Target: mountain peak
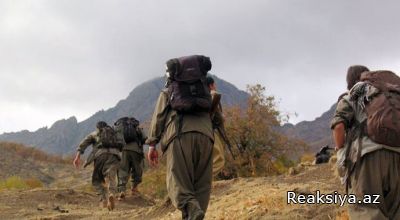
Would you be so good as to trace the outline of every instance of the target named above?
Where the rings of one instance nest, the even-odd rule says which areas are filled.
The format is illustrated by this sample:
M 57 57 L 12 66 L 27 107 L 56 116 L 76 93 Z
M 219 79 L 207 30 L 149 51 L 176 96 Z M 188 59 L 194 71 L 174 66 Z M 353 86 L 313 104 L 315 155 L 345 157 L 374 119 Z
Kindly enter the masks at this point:
M 333 145 L 331 135 L 330 122 L 334 114 L 336 107 L 335 103 L 329 110 L 325 112 L 319 117 L 312 121 L 304 121 L 300 122 L 295 125 L 291 124 L 286 124 L 279 129 L 283 134 L 294 138 L 303 140 L 310 146 L 312 150 L 317 150 L 322 146 L 329 145 Z
M 160 92 L 164 87 L 165 83 L 165 77 L 157 77 L 141 84 L 134 88 L 125 99 L 119 101 L 116 106 L 105 110 L 100 110 L 87 119 L 79 123 L 75 117 L 71 117 L 67 119 L 58 120 L 49 128 L 40 129 L 34 132 L 27 131 L 11 133 L 7 133 L 0 135 L 0 140 L 22 143 L 29 146 L 34 146 L 51 153 L 64 154 L 69 154 L 75 151 L 76 147 L 83 138 L 95 129 L 95 124 L 101 120 L 111 124 L 120 117 L 129 116 L 134 116 L 142 122 L 149 121 L 152 114 L 158 97 Z M 223 95 L 222 103 L 225 105 L 231 106 L 236 104 L 243 105 L 247 100 L 248 94 L 240 90 L 233 85 L 215 76 L 214 77 L 219 90 Z

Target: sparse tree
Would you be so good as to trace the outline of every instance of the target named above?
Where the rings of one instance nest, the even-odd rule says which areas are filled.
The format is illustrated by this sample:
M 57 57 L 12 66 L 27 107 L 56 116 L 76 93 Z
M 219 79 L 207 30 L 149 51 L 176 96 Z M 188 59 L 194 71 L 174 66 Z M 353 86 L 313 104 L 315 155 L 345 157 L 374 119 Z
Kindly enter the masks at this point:
M 226 109 L 225 113 L 226 121 L 226 128 L 227 134 L 230 140 L 237 145 L 241 152 L 240 157 L 235 161 L 230 161 L 228 166 L 234 166 L 240 176 L 263 176 L 273 174 L 279 174 L 282 170 L 282 166 L 289 166 L 291 161 L 287 159 L 298 146 L 305 147 L 304 143 L 287 138 L 276 131 L 276 128 L 283 122 L 288 119 L 288 115 L 282 115 L 278 109 L 276 101 L 274 96 L 269 96 L 265 95 L 266 88 L 258 84 L 253 86 L 248 86 L 247 90 L 250 95 L 247 104 L 245 108 L 237 106 Z

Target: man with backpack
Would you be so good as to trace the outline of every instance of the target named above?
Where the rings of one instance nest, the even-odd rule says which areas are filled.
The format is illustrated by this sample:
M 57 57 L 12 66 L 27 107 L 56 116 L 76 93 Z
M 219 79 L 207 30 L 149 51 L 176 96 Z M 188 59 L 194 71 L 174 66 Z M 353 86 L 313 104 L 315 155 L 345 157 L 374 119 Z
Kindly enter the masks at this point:
M 211 62 L 209 58 L 204 56 L 195 55 L 168 60 L 167 64 L 167 80 L 166 89 L 162 90 L 158 99 L 153 116 L 148 135 L 149 137 L 146 143 L 150 145 L 148 155 L 151 164 L 155 166 L 158 162 L 158 155 L 155 145 L 159 143 L 162 151 L 166 156 L 167 164 L 167 186 L 168 194 L 174 206 L 181 211 L 183 219 L 203 219 L 209 203 L 212 181 L 212 157 L 214 137 L 210 115 L 211 103 L 211 96 L 206 81 L 207 72 L 211 69 Z
M 114 209 L 115 205 L 115 196 L 117 192 L 117 188 L 116 177 L 121 157 L 120 153 L 122 148 L 124 145 L 124 141 L 105 121 L 99 121 L 96 126 L 96 130 L 85 137 L 79 145 L 73 163 L 76 168 L 80 168 L 80 155 L 84 154 L 85 151 L 91 144 L 93 149 L 84 166 L 85 167 L 94 162 L 94 168 L 92 176 L 92 184 L 100 198 L 100 203 L 101 207 L 110 209 L 110 211 Z M 108 182 L 108 187 L 103 186 Z
M 118 190 L 120 194 L 118 199 L 122 201 L 125 197 L 126 187 L 130 174 L 132 184 L 131 191 L 132 195 L 138 194 L 137 186 L 142 182 L 143 166 L 143 161 L 144 157 L 143 146 L 147 138 L 144 134 L 142 128 L 139 127 L 139 121 L 132 117 L 124 117 L 117 120 L 114 125 L 115 129 L 119 134 L 123 136 L 126 144 L 123 148 L 122 153 L 122 158 L 120 166 L 118 170 Z
M 358 201 L 370 196 L 374 201 L 375 195 L 379 195 L 378 204 L 365 203 L 349 204 L 349 214 L 352 219 L 400 219 L 400 93 L 400 77 L 389 71 L 369 71 L 365 66 L 352 66 L 348 69 L 347 78 L 347 87 L 349 91 L 340 97 L 337 106 L 331 126 L 337 151 L 339 173 L 349 193 L 356 195 Z

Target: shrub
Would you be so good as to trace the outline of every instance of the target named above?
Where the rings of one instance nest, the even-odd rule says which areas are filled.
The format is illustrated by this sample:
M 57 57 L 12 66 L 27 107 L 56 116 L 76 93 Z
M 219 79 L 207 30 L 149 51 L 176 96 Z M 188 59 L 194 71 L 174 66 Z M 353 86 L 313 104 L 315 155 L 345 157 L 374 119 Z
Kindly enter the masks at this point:
M 21 178 L 17 176 L 12 176 L 2 181 L 0 181 L 0 191 L 3 190 L 15 190 L 13 189 L 20 190 L 31 189 L 43 187 L 43 183 L 39 180 L 34 178 L 24 179 Z
M 282 115 L 278 109 L 274 96 L 269 96 L 265 95 L 265 87 L 258 85 L 253 86 L 248 86 L 248 91 L 250 95 L 246 107 L 244 108 L 238 106 L 230 107 L 225 111 L 226 119 L 226 129 L 227 135 L 233 144 L 237 146 L 236 153 L 241 152 L 240 157 L 235 160 L 229 160 L 227 165 L 230 170 L 236 170 L 238 176 L 246 177 L 253 176 L 262 176 L 280 174 L 287 171 L 285 170 L 294 164 L 287 158 L 295 156 L 297 151 L 303 151 L 306 147 L 305 143 L 300 141 L 291 139 L 283 135 L 276 131 L 276 127 L 280 126 L 282 122 L 288 120 L 288 115 Z
M 7 178 L 2 184 L 5 189 L 27 189 L 28 187 L 28 186 L 25 181 L 21 178 L 16 176 L 14 176 Z
M 159 167 L 155 169 L 147 169 L 144 174 L 142 179 L 143 181 L 139 186 L 139 190 L 145 194 L 158 199 L 162 199 L 167 195 L 166 182 L 166 168 L 165 161 L 163 158 L 160 163 Z

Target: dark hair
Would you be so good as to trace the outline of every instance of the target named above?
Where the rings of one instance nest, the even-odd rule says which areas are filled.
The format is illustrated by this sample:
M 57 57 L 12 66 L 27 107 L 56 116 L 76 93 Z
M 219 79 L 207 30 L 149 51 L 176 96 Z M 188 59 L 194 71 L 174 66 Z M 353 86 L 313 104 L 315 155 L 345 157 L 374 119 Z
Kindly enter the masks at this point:
M 361 74 L 364 72 L 365 72 L 370 70 L 365 66 L 359 65 L 353 65 L 348 68 L 346 79 L 347 83 L 347 89 L 350 90 L 356 83 L 360 81 Z
M 210 76 L 207 76 L 206 80 L 207 86 L 209 86 L 215 83 L 214 79 Z
M 108 126 L 106 122 L 102 121 L 99 121 L 98 123 L 97 121 L 96 128 L 100 129 L 105 127 Z

